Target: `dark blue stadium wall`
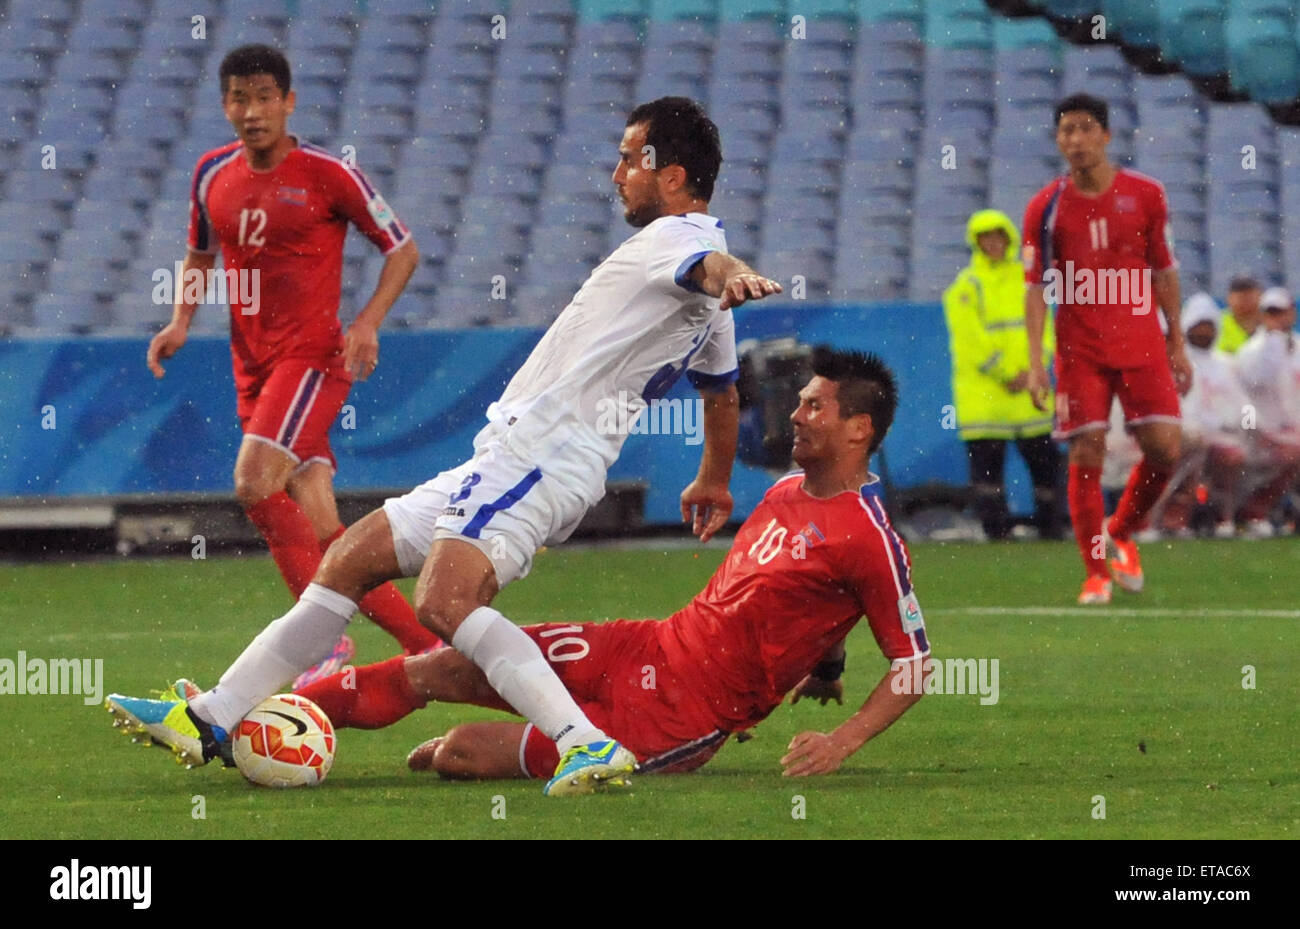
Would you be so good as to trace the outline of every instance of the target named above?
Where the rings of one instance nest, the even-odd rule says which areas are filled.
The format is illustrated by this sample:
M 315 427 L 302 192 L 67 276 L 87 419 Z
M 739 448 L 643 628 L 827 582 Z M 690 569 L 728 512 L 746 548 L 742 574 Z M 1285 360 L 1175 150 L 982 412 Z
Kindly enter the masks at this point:
M 0 443 L 0 496 L 230 493 L 231 471 L 240 436 L 235 417 L 228 342 L 221 338 L 195 338 L 170 362 L 166 378 L 156 382 L 144 365 L 145 339 L 8 340 L 0 344 L 0 396 L 4 396 Z M 354 386 L 350 399 L 356 421 L 336 423 L 332 436 L 340 467 L 337 485 L 342 489 L 407 488 L 467 458 L 487 404 L 494 399 L 541 334 L 535 329 L 388 331 L 382 337 L 383 363 L 373 380 Z M 964 483 L 964 455 L 955 431 L 944 429 L 944 406 L 951 402 L 947 340 L 941 309 L 936 305 L 899 304 L 856 307 L 741 308 L 737 315 L 741 339 L 796 335 L 803 341 L 872 350 L 883 356 L 898 371 L 903 405 L 885 446 L 889 471 L 897 487 L 908 487 L 934 480 Z M 679 436 L 633 435 L 610 479 L 646 481 L 649 487 L 645 520 L 653 524 L 679 519 L 677 496 L 694 473 L 701 449 Z M 749 512 L 772 479 L 763 471 L 738 465 L 733 485 L 739 516 Z M 692 395 L 683 379 L 669 396 Z M 1015 493 L 1012 502 L 1025 503 L 1024 493 Z

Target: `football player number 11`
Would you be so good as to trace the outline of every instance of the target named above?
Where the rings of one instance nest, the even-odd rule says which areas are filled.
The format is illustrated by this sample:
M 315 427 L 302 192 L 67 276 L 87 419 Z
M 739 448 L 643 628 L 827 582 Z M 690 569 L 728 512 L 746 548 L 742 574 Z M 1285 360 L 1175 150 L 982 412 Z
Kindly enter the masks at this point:
M 240 213 L 240 220 L 238 241 L 240 246 L 250 245 L 254 247 L 261 247 L 265 245 L 263 234 L 267 221 L 267 215 L 265 210 L 258 208 L 243 208 Z
M 1094 219 L 1089 221 L 1089 227 L 1091 246 L 1093 250 L 1103 249 L 1108 248 L 1108 241 L 1107 218 Z

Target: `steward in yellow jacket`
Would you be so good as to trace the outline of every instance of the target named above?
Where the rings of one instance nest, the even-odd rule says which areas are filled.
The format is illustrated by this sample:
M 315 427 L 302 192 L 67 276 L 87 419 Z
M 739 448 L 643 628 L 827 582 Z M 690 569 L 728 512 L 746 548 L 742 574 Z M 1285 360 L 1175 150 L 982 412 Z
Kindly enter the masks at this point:
M 1053 421 L 1051 412 L 1038 411 L 1026 389 L 1028 350 L 1024 307 L 1025 291 L 1024 270 L 1019 258 L 1019 234 L 1010 217 L 992 209 L 975 212 L 968 222 L 966 236 L 973 258 L 943 295 L 953 366 L 953 391 L 957 429 L 967 446 L 976 511 L 989 538 L 1005 538 L 1012 528 L 1003 490 L 1006 441 L 1015 441 L 1035 484 L 1035 520 L 1042 538 L 1060 538 L 1056 488 L 1060 452 L 1050 437 Z M 1049 360 L 1055 344 L 1050 317 L 1044 336 L 1044 348 Z

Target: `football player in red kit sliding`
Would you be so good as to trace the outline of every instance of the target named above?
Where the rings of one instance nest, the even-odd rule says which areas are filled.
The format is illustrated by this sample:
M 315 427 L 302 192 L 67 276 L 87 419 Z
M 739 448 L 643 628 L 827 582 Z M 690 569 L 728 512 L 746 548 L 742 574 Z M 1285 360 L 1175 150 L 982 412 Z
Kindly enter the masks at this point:
M 1179 394 L 1190 388 L 1191 374 L 1180 324 L 1179 280 L 1169 240 L 1168 209 L 1163 187 L 1151 177 L 1111 164 L 1105 151 L 1110 139 L 1107 103 L 1083 93 L 1065 99 L 1055 108 L 1057 143 L 1070 172 L 1046 185 L 1028 204 L 1025 215 L 1026 321 L 1030 352 L 1028 389 L 1041 409 L 1050 385 L 1040 352 L 1047 304 L 1056 304 L 1056 438 L 1069 441 L 1068 504 L 1087 573 L 1079 603 L 1109 603 L 1112 577 L 1127 591 L 1141 591 L 1144 579 L 1133 536 L 1164 489 L 1180 457 Z M 1114 515 L 1106 522 L 1100 481 L 1111 403 L 1116 394 L 1144 456 L 1132 472 Z M 1167 335 L 1162 335 L 1156 303 L 1167 319 Z
M 330 543 L 343 533 L 331 485 L 336 464 L 327 436 L 355 377 L 364 379 L 378 367 L 377 329 L 417 265 L 418 253 L 411 235 L 358 168 L 287 133 L 286 123 L 295 106 L 288 62 L 279 51 L 261 44 L 230 51 L 219 66 L 222 106 L 239 139 L 204 154 L 197 163 L 191 193 L 188 251 L 177 287 L 172 321 L 151 340 L 146 361 L 157 378 L 165 376 L 161 361 L 174 355 L 185 343 L 198 289 L 184 286 L 191 277 L 210 272 L 221 250 L 228 283 L 237 413 L 244 435 L 235 466 L 234 491 L 262 535 L 295 598 L 309 583 Z M 387 256 L 374 292 L 344 336 L 338 317 L 344 240 L 350 222 Z M 439 643 L 418 621 L 410 605 L 390 583 L 368 593 L 359 607 L 412 654 Z M 351 642 L 346 638 L 316 671 L 330 673 L 351 658 Z
M 826 774 L 894 722 L 920 698 L 912 662 L 924 660 L 931 650 L 912 582 L 909 553 L 884 511 L 880 480 L 868 472 L 868 461 L 892 422 L 898 396 L 892 372 L 873 356 L 820 348 L 814 353 L 814 373 L 793 416 L 795 462 L 802 468 L 777 482 L 742 526 L 726 558 L 701 594 L 667 620 L 621 620 L 600 624 L 547 624 L 523 627 L 589 717 L 638 757 L 640 771 L 685 772 L 706 763 L 731 734 L 754 726 L 780 704 L 787 692 L 816 697 L 839 697 L 845 638 L 863 614 L 890 667 L 859 711 L 830 733 L 805 732 L 796 736 L 782 761 L 787 775 Z M 403 656 L 318 681 L 298 692 L 319 704 L 337 727 L 377 728 L 392 723 L 432 700 L 474 704 L 511 712 L 475 665 L 451 648 L 412 657 Z M 529 723 L 500 721 L 463 724 L 412 751 L 409 765 L 453 778 L 550 777 L 559 759 L 555 745 Z

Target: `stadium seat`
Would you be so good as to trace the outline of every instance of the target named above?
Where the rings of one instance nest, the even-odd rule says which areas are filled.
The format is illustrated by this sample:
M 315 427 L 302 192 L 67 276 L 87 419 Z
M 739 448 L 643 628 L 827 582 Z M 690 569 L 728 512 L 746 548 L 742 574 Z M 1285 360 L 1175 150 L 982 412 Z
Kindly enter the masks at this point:
M 1229 17 L 1225 32 L 1227 38 L 1230 76 L 1233 85 L 1248 92 L 1253 99 L 1266 103 L 1288 103 L 1300 96 L 1300 52 L 1297 48 L 1293 22 L 1272 14 L 1252 19 L 1234 8 Z
M 1223 0 L 1159 0 L 1159 42 L 1165 57 L 1176 61 L 1187 74 L 1198 76 L 1210 76 L 1226 73 L 1228 69 L 1226 34 L 1227 3 Z
M 614 20 L 643 20 L 647 12 L 647 0 L 578 0 L 578 15 L 580 20 L 589 23 L 598 23 Z
M 649 15 L 652 22 L 662 23 L 676 20 L 715 21 L 718 17 L 718 0 L 651 0 L 649 7 Z
M 881 21 L 908 20 L 919 24 L 923 22 L 925 15 L 923 0 L 857 0 L 857 9 L 858 17 L 862 22 L 874 24 Z

